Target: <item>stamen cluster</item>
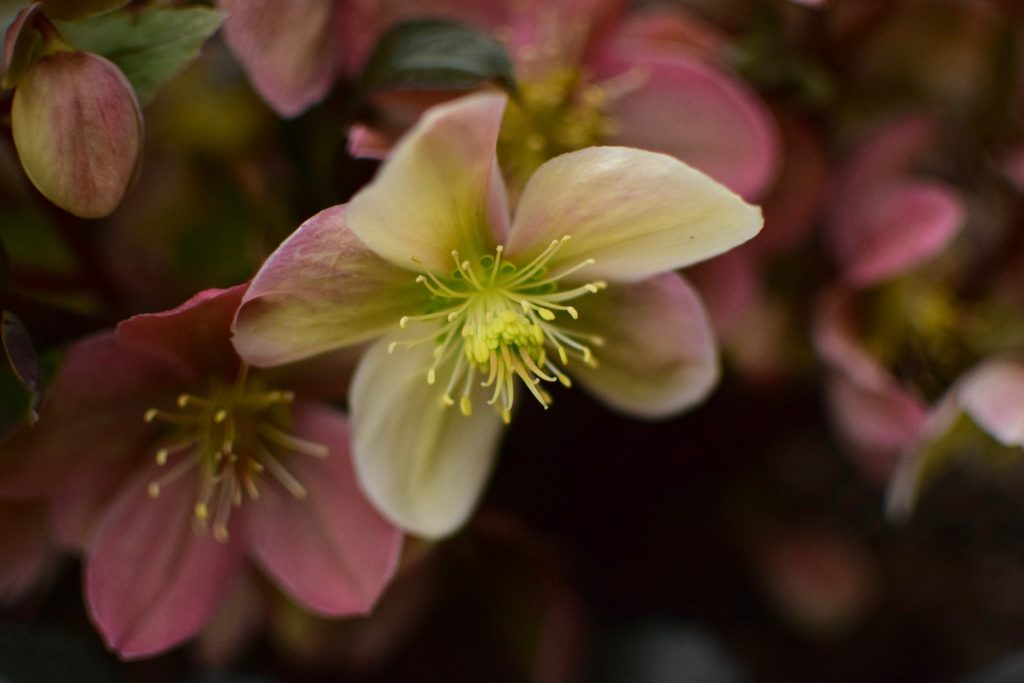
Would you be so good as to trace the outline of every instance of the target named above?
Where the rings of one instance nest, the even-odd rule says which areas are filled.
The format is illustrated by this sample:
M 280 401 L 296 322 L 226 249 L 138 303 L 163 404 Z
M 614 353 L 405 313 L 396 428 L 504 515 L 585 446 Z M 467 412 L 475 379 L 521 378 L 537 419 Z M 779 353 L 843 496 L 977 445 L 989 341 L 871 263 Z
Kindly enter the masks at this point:
M 169 412 L 152 407 L 143 415 L 146 422 L 160 421 L 170 426 L 155 457 L 158 464 L 163 467 L 175 460 L 166 473 L 148 485 L 149 496 L 158 497 L 163 489 L 193 470 L 198 470 L 198 490 L 193 512 L 196 530 L 205 530 L 210 527 L 215 538 L 222 542 L 228 540 L 228 524 L 232 510 L 241 506 L 246 497 L 254 501 L 260 499 L 259 482 L 265 471 L 294 496 L 302 500 L 307 494 L 306 489 L 281 462 L 294 452 L 323 458 L 329 453 L 326 446 L 298 438 L 289 432 L 292 417 L 290 407 L 294 399 L 293 392 L 267 389 L 259 380 L 249 378 L 247 369 L 244 365 L 235 383 L 214 380 L 205 396 L 185 393 L 178 396 L 175 410 Z
M 573 357 L 591 366 L 597 365 L 590 347 L 604 343 L 600 337 L 572 330 L 557 322 L 559 314 L 576 321 L 579 317 L 578 309 L 564 303 L 584 295 L 597 293 L 607 285 L 601 280 L 562 290 L 558 286 L 563 278 L 593 263 L 591 258 L 551 276 L 546 267 L 550 259 L 570 237 L 566 236 L 550 243 L 544 251 L 522 268 L 503 258 L 503 246 L 497 246 L 494 256 L 484 255 L 476 263 L 461 259 L 458 252 L 451 253 L 456 268 L 446 280 L 428 272 L 416 278 L 432 293 L 430 310 L 422 315 L 402 317 L 400 327 L 405 328 L 412 322 L 435 325 L 441 320 L 441 328 L 420 339 L 391 342 L 390 352 L 400 345 L 411 346 L 434 341 L 433 363 L 425 375 L 429 384 L 434 385 L 441 370 L 449 373 L 442 399 L 445 405 L 454 406 L 453 392 L 458 392 L 460 412 L 468 416 L 472 410 L 471 391 L 475 381 L 492 391 L 488 404 L 497 407 L 506 422 L 510 420 L 517 377 L 546 409 L 552 399 L 540 382 L 558 382 L 567 387 L 571 385 L 570 379 L 552 359 L 552 353 L 562 367 Z

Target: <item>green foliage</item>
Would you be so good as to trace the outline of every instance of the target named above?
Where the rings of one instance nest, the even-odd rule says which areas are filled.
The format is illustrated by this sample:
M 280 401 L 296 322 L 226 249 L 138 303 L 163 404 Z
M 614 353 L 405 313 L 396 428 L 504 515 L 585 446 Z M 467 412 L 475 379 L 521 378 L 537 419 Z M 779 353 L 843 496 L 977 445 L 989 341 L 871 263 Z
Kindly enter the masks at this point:
M 216 10 L 200 7 L 176 8 L 151 7 L 140 11 L 124 10 L 81 21 L 59 22 L 57 26 L 65 40 L 77 49 L 93 52 L 108 58 L 120 68 L 136 90 L 143 105 L 152 99 L 161 85 L 173 77 L 197 57 L 203 44 L 222 24 L 224 16 Z
M 492 80 L 513 95 L 517 92 L 513 64 L 502 43 L 489 35 L 458 23 L 439 20 L 422 20 L 398 23 L 380 38 L 361 75 L 358 85 L 358 94 L 365 95 L 371 91 L 399 88 L 432 89 L 452 89 L 471 88 Z

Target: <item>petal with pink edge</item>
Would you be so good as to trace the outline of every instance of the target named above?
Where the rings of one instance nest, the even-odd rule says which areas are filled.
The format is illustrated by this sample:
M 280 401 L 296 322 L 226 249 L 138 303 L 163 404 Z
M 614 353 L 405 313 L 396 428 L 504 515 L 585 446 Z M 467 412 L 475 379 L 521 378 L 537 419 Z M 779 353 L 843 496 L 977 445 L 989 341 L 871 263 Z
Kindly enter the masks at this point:
M 429 295 L 426 289 L 415 282 L 416 274 L 389 264 L 368 249 L 347 226 L 345 206 L 336 206 L 320 212 L 308 220 L 273 253 L 257 274 L 246 294 L 234 325 L 234 346 L 243 359 L 256 366 L 276 365 L 306 358 L 319 353 L 365 341 L 398 324 L 403 315 L 419 311 L 425 304 Z
M 328 446 L 330 452 L 324 460 L 296 453 L 285 465 L 309 493 L 305 499 L 298 499 L 280 487 L 270 483 L 260 487 L 261 498 L 247 511 L 250 551 L 287 592 L 307 608 L 330 617 L 368 613 L 389 581 L 397 565 L 401 544 L 401 533 L 381 517 L 359 489 L 349 453 L 350 433 L 347 419 L 340 413 L 325 408 L 307 407 L 298 410 L 294 432 L 298 437 Z
M 590 278 L 605 278 L 611 281 L 637 281 L 665 271 L 689 265 L 717 255 L 753 237 L 762 227 L 761 211 L 704 174 L 667 155 L 620 147 L 593 147 L 559 156 L 543 164 L 528 182 L 522 194 L 510 232 L 507 253 L 510 260 L 526 261 L 540 253 L 552 242 L 570 236 L 548 263 L 553 270 L 592 259 L 596 262 L 581 272 Z
M 635 284 L 613 286 L 578 303 L 580 321 L 586 325 L 586 331 L 600 335 L 605 343 L 593 350 L 599 365 L 594 368 L 581 364 L 568 367 L 573 376 L 608 405 L 627 413 L 646 418 L 663 418 L 677 413 L 703 400 L 715 385 L 719 375 L 718 359 L 711 326 L 700 300 L 689 284 L 675 273 L 667 273 Z
M 959 381 L 958 399 L 961 406 L 983 429 L 1003 444 L 1009 446 L 1024 446 L 1024 365 L 1010 360 L 992 360 L 983 363 Z
M 441 401 L 442 387 L 429 385 L 425 378 L 432 361 L 433 344 L 425 344 L 388 354 L 386 342 L 378 342 L 368 351 L 356 372 L 350 394 L 354 457 L 357 475 L 364 491 L 383 514 L 401 528 L 422 537 L 437 538 L 455 532 L 468 518 L 481 494 L 495 459 L 502 423 L 495 411 L 485 404 L 490 393 L 474 383 L 472 416 L 466 417 L 455 407 L 445 407 Z
M 147 484 L 159 475 L 154 465 L 129 482 L 110 506 L 100 522 L 85 561 L 85 594 L 90 615 L 109 647 L 128 659 L 156 654 L 172 647 L 195 635 L 217 608 L 227 591 L 243 557 L 242 540 L 234 533 L 226 543 L 220 543 L 207 533 L 197 533 L 192 526 L 195 488 L 187 478 L 163 489 L 156 499 L 147 494 Z
M 932 256 L 945 247 L 955 236 L 964 223 L 965 215 L 964 207 L 954 191 L 942 183 L 921 181 L 905 181 L 880 188 L 846 207 L 846 213 L 833 223 L 832 238 L 834 251 L 843 268 L 846 279 L 857 286 L 867 286 L 903 272 Z
M 496 144 L 506 102 L 504 94 L 478 93 L 430 109 L 398 144 L 373 181 L 353 197 L 348 206 L 347 221 L 350 228 L 369 248 L 391 263 L 402 268 L 412 267 L 415 259 L 434 273 L 447 274 L 454 270 L 452 251 L 457 249 L 463 257 L 475 258 L 494 251 L 495 235 L 504 233 L 503 225 L 489 225 L 495 218 L 489 210 Z
M 343 54 L 336 44 L 335 25 L 339 19 L 338 2 L 326 0 L 218 0 L 218 6 L 229 14 L 224 27 L 226 41 L 245 69 L 254 87 L 273 108 L 284 116 L 295 116 L 324 97 L 331 87 L 340 70 Z
M 608 111 L 617 128 L 609 143 L 669 154 L 699 169 L 748 199 L 756 197 L 769 187 L 778 169 L 780 144 L 778 132 L 773 119 L 756 94 L 736 79 L 684 55 L 648 50 L 635 50 L 629 53 L 610 55 L 598 64 L 600 78 L 635 78 L 640 84 L 637 88 L 609 102 Z

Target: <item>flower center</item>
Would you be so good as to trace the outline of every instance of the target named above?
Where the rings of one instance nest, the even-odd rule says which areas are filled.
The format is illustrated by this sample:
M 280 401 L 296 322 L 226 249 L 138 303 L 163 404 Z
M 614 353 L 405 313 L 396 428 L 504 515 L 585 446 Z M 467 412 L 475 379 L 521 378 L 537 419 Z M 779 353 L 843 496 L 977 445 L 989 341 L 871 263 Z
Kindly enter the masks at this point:
M 482 256 L 477 263 L 460 259 L 458 252 L 451 252 L 456 268 L 446 280 L 428 272 L 416 278 L 433 294 L 428 312 L 422 315 L 402 317 L 399 325 L 404 329 L 411 323 L 425 323 L 434 328 L 428 336 L 419 339 L 391 342 L 389 353 L 400 345 L 409 347 L 428 342 L 436 343 L 432 364 L 426 374 L 427 383 L 435 385 L 440 369 L 450 370 L 442 400 L 448 407 L 456 404 L 453 394 L 457 392 L 460 411 L 467 416 L 472 412 L 471 391 L 475 380 L 492 391 L 488 404 L 497 407 L 506 423 L 510 420 L 518 378 L 545 409 L 552 403 L 541 382 L 558 382 L 567 387 L 572 383 L 559 366 L 567 366 L 571 357 L 595 367 L 596 361 L 590 347 L 604 344 L 600 337 L 574 331 L 559 323 L 559 316 L 574 321 L 580 317 L 577 309 L 565 303 L 584 295 L 596 293 L 607 286 L 604 281 L 596 281 L 565 289 L 558 286 L 563 278 L 595 262 L 591 258 L 553 275 L 548 272 L 547 264 L 569 237 L 553 241 L 540 255 L 521 268 L 503 258 L 503 246 L 497 246 L 494 256 Z
M 505 113 L 498 144 L 498 157 L 505 175 L 513 187 L 521 188 L 537 168 L 547 160 L 564 153 L 599 144 L 615 131 L 613 123 L 604 110 L 609 98 L 609 90 L 600 84 L 589 83 L 580 70 L 564 66 L 549 69 L 540 79 L 520 83 L 520 98 L 510 101 Z
M 245 497 L 255 501 L 260 497 L 259 484 L 263 474 L 267 473 L 296 498 L 305 498 L 307 489 L 281 463 L 288 455 L 299 453 L 321 458 L 329 454 L 326 446 L 298 438 L 289 432 L 292 421 L 291 404 L 294 399 L 293 392 L 270 390 L 258 380 L 248 378 L 248 368 L 244 365 L 236 382 L 231 384 L 214 379 L 206 396 L 183 394 L 177 398 L 176 409 L 167 412 L 153 407 L 144 413 L 145 422 L 163 421 L 169 427 L 162 445 L 156 453 L 156 462 L 168 471 L 148 485 L 148 494 L 153 497 L 159 496 L 162 490 L 188 472 L 198 469 L 199 479 L 197 496 L 193 511 L 196 531 L 211 529 L 216 540 L 223 542 L 228 539 L 228 522 L 233 508 L 240 507 Z

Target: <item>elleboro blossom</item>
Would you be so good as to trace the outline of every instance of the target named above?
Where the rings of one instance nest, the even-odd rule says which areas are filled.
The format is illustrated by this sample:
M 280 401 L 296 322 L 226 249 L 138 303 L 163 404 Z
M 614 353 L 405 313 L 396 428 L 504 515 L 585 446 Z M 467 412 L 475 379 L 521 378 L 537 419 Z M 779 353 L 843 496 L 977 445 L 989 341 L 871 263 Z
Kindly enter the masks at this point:
M 511 222 L 494 153 L 506 103 L 503 94 L 477 94 L 434 108 L 401 140 L 374 180 L 347 205 L 327 209 L 306 222 L 270 258 L 257 275 L 238 312 L 234 342 L 243 358 L 256 366 L 276 365 L 381 336 L 361 360 L 350 391 L 357 473 L 369 497 L 399 526 L 425 536 L 440 536 L 455 530 L 470 513 L 491 468 L 500 431 L 523 395 L 548 407 L 552 384 L 572 385 L 569 373 L 611 406 L 640 416 L 659 417 L 676 413 L 703 398 L 718 378 L 713 339 L 702 306 L 687 283 L 671 271 L 722 252 L 752 237 L 761 227 L 760 211 L 696 170 L 666 155 L 618 147 L 595 147 L 559 156 L 543 164 L 525 185 Z
M 222 602 L 249 557 L 292 598 L 314 612 L 335 616 L 363 613 L 371 607 L 395 570 L 401 535 L 377 513 L 359 491 L 348 457 L 349 428 L 346 416 L 322 403 L 321 382 L 343 383 L 343 371 L 333 359 L 267 372 L 251 370 L 234 354 L 228 330 L 245 287 L 203 292 L 173 311 L 131 317 L 112 331 L 83 340 L 70 348 L 36 427 L 22 430 L 3 443 L 0 497 L 48 495 L 54 502 L 59 534 L 66 543 L 85 548 L 84 591 L 91 617 L 111 648 L 128 658 L 155 654 L 196 634 Z

